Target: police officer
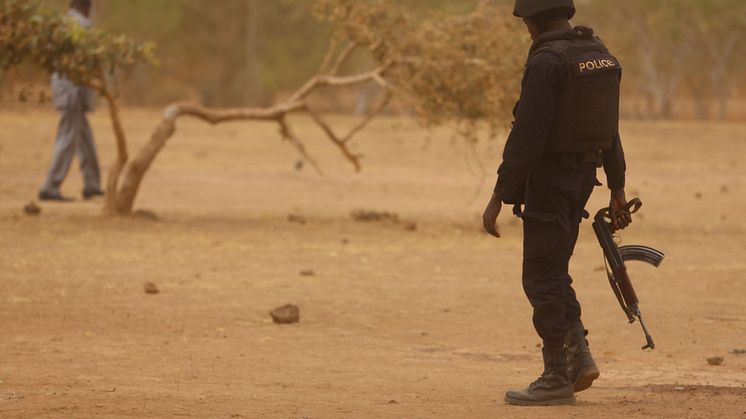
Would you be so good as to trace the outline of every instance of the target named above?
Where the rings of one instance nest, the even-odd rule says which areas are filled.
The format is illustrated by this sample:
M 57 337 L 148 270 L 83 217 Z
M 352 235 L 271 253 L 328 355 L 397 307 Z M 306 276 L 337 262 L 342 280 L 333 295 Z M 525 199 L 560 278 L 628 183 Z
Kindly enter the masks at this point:
M 55 106 L 60 113 L 60 118 L 52 163 L 45 181 L 39 192 L 39 199 L 50 201 L 71 201 L 61 194 L 60 187 L 68 172 L 74 156 L 77 152 L 84 181 L 83 198 L 88 199 L 104 194 L 100 188 L 100 170 L 92 132 L 85 113 L 94 111 L 95 103 L 95 92 L 84 86 L 78 86 L 56 72 L 52 77 L 52 91 Z M 72 0 L 70 6 L 68 17 L 86 29 L 92 27 L 88 16 L 91 8 L 91 0 Z
M 503 203 L 514 204 L 514 213 L 523 219 L 524 234 L 522 279 L 524 290 L 533 308 L 533 324 L 543 342 L 544 373 L 524 390 L 506 392 L 506 403 L 522 405 L 553 405 L 574 403 L 574 393 L 588 388 L 600 374 L 588 348 L 587 333 L 581 321 L 581 310 L 567 269 L 578 237 L 579 224 L 586 213 L 584 208 L 594 187 L 600 185 L 596 177 L 596 167 L 603 166 L 611 193 L 612 218 L 616 227 L 622 229 L 631 222 L 630 216 L 622 211 L 625 204 L 625 160 L 618 129 L 621 65 L 589 27 L 571 27 L 569 20 L 576 14 L 573 0 L 516 0 L 514 15 L 523 19 L 533 40 L 523 78 L 520 99 L 514 110 L 514 124 L 506 144 L 494 193 L 483 215 L 484 228 L 489 233 L 499 238 L 496 222 Z

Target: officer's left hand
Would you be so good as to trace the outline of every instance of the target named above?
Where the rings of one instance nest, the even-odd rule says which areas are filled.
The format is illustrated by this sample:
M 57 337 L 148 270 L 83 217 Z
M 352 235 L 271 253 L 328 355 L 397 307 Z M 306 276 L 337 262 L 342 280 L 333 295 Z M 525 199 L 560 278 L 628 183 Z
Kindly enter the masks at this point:
M 611 222 L 615 230 L 622 230 L 629 226 L 632 222 L 632 217 L 629 211 L 625 209 L 627 202 L 626 195 L 624 189 L 618 189 L 611 192 L 610 209 Z
M 485 231 L 491 235 L 495 237 L 500 238 L 501 237 L 497 227 L 497 219 L 501 211 L 502 206 L 502 202 L 500 197 L 495 194 L 493 194 L 484 212 L 483 217 L 483 223 Z

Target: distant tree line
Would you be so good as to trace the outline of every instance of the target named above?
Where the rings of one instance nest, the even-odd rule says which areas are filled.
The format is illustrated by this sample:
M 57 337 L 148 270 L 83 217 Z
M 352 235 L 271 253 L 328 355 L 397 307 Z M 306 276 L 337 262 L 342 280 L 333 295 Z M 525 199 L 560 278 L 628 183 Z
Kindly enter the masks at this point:
M 581 17 L 593 22 L 601 31 L 601 35 L 621 56 L 624 67 L 624 85 L 627 93 L 637 99 L 633 115 L 639 117 L 672 118 L 678 101 L 688 98 L 694 105 L 696 117 L 727 117 L 730 100 L 741 94 L 746 77 L 746 0 L 626 0 L 622 1 L 588 0 L 587 8 L 581 12 Z
M 210 106 L 267 105 L 284 92 L 288 92 L 314 74 L 326 51 L 332 28 L 313 15 L 313 0 L 222 0 L 216 1 L 194 0 L 94 0 L 94 20 L 102 29 L 115 33 L 124 33 L 136 39 L 153 41 L 159 46 L 158 55 L 162 64 L 159 69 L 149 69 L 137 72 L 122 93 L 124 103 L 138 105 L 159 105 L 188 97 Z M 398 3 L 423 14 L 432 10 L 463 13 L 476 7 L 477 0 L 403 0 Z M 58 9 L 65 8 L 69 0 L 46 0 L 48 5 Z M 361 57 L 353 57 L 352 64 L 362 68 L 369 64 Z
M 187 98 L 209 106 L 268 105 L 314 74 L 325 53 L 332 30 L 328 22 L 320 21 L 313 13 L 313 0 L 222 0 L 218 2 L 199 0 L 94 0 L 94 18 L 104 30 L 127 34 L 138 40 L 153 40 L 159 47 L 160 68 L 138 70 L 121 93 L 123 102 L 134 105 L 158 105 Z M 683 101 L 693 105 L 696 116 L 701 118 L 726 117 L 732 100 L 743 95 L 746 73 L 746 0 L 577 0 L 579 12 L 573 23 L 591 25 L 623 61 L 625 98 L 628 116 L 644 118 L 669 118 L 675 116 Z M 401 0 L 397 2 L 415 15 L 425 16 L 433 10 L 448 14 L 461 14 L 475 8 L 480 0 Z M 358 55 L 351 58 L 348 65 L 354 69 L 366 68 L 370 64 L 368 56 Z M 64 9 L 68 0 L 45 0 L 51 6 Z M 511 5 L 513 0 L 492 0 L 492 4 Z

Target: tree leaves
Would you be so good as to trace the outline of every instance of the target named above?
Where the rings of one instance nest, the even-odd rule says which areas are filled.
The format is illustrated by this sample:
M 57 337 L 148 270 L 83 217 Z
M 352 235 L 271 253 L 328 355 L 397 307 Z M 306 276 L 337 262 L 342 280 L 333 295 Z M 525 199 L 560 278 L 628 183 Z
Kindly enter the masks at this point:
M 127 71 L 142 63 L 157 65 L 154 43 L 137 43 L 122 35 L 116 36 L 96 30 L 86 30 L 75 22 L 59 13 L 45 11 L 38 0 L 0 0 L 0 69 L 6 69 L 27 61 L 37 64 L 49 73 L 58 72 L 76 83 L 97 87 L 99 90 L 107 88 L 107 80 L 102 80 L 106 70 L 112 75 L 116 70 Z
M 314 10 L 335 26 L 337 39 L 355 43 L 367 49 L 374 60 L 387 68 L 383 76 L 416 110 L 421 119 L 429 126 L 455 122 L 464 128 L 461 132 L 470 139 L 476 139 L 475 130 L 478 122 L 486 121 L 494 132 L 507 125 L 520 89 L 519 81 L 525 62 L 525 54 L 528 49 L 528 37 L 508 8 L 484 5 L 468 15 L 460 15 L 431 13 L 423 18 L 414 16 L 394 1 L 318 0 Z

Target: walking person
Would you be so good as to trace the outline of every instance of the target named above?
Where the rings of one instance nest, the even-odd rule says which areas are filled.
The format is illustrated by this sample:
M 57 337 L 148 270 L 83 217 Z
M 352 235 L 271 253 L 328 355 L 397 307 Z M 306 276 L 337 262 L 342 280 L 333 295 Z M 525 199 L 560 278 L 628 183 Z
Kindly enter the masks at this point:
M 77 85 L 56 72 L 52 77 L 51 82 L 54 105 L 60 114 L 58 129 L 51 166 L 46 179 L 39 193 L 39 199 L 47 201 L 60 201 L 64 202 L 73 200 L 62 195 L 60 188 L 68 172 L 74 156 L 77 152 L 84 181 L 83 198 L 88 199 L 103 195 L 100 185 L 100 170 L 93 135 L 86 114 L 93 111 L 95 107 L 95 92 L 88 87 Z M 67 16 L 88 30 L 92 26 L 89 16 L 91 8 L 91 0 L 72 0 Z
M 523 19 L 533 41 L 522 82 L 522 93 L 514 111 L 515 122 L 506 144 L 493 195 L 483 215 L 484 229 L 499 238 L 496 222 L 503 203 L 515 205 L 513 212 L 523 220 L 524 233 L 522 278 L 524 290 L 533 309 L 533 324 L 543 343 L 544 372 L 524 390 L 506 392 L 505 403 L 521 405 L 553 405 L 574 403 L 574 393 L 588 389 L 600 373 L 591 355 L 581 317 L 581 307 L 576 296 L 568 270 L 582 218 L 588 216 L 585 207 L 594 187 L 601 185 L 596 177 L 597 167 L 603 166 L 611 194 L 612 221 L 617 229 L 625 228 L 632 220 L 622 209 L 627 203 L 625 195 L 625 159 L 618 130 L 621 65 L 589 27 L 571 27 L 570 22 L 576 11 L 573 0 L 516 0 L 514 15 Z

